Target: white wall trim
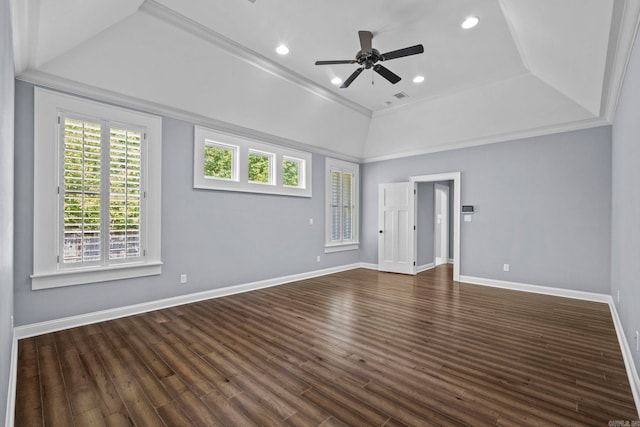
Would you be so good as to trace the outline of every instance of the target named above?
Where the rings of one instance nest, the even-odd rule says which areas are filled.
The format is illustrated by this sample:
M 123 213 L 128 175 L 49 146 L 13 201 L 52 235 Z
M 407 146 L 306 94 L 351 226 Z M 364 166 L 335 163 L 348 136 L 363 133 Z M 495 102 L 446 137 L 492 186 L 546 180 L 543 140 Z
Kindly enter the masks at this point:
M 409 177 L 411 182 L 429 182 L 450 181 L 454 181 L 454 192 L 453 196 L 454 200 L 453 205 L 453 249 L 453 281 L 460 281 L 460 273 L 461 257 L 460 253 L 461 241 L 461 226 L 460 222 L 461 200 L 461 171 L 456 172 L 449 172 L 436 174 L 413 176 Z M 414 252 L 414 260 L 416 256 Z
M 104 321 L 195 302 L 237 294 L 284 284 L 354 269 L 363 267 L 360 263 L 340 266 L 307 272 L 231 286 L 195 293 L 183 295 L 137 304 L 89 313 L 15 327 L 14 332 L 17 339 L 21 339 Z
M 433 263 L 430 263 L 418 266 L 416 270 L 416 273 L 420 273 L 435 268 L 435 263 L 431 262 Z
M 535 293 L 603 303 L 608 304 L 619 343 L 632 393 L 639 416 L 640 418 L 640 380 L 635 366 L 630 348 L 621 322 L 619 318 L 615 304 L 611 295 L 550 287 L 475 277 L 461 275 L 459 281 L 465 283 Z
M 503 142 L 507 142 L 534 137 L 544 136 L 611 125 L 611 122 L 603 118 L 590 118 L 584 120 L 576 121 L 555 125 L 543 126 L 536 128 L 485 136 L 475 137 L 460 141 L 447 143 L 447 142 L 433 146 L 404 151 L 400 151 L 385 155 L 367 157 L 363 157 L 362 162 L 363 164 L 409 157 L 473 147 Z
M 313 152 L 322 155 L 359 163 L 361 158 L 347 155 L 321 147 L 303 143 L 219 120 L 178 108 L 169 106 L 82 83 L 40 71 L 28 70 L 16 76 L 16 79 L 33 85 L 51 89 L 65 93 L 88 98 L 96 101 L 110 103 L 114 105 L 137 110 L 143 112 L 181 120 L 196 126 L 203 126 L 221 132 L 245 138 L 262 141 L 275 145 Z
M 153 0 L 146 0 L 138 10 L 188 33 L 222 49 L 239 59 L 249 64 L 284 80 L 297 85 L 315 95 L 342 105 L 370 119 L 372 114 L 371 110 L 340 95 L 332 92 L 302 75 L 297 73 L 254 51 L 195 21 Z
M 52 332 L 147 312 L 189 303 L 251 291 L 316 277 L 361 268 L 378 271 L 378 264 L 366 263 L 355 263 L 346 265 L 259 281 L 190 294 L 118 308 L 16 327 L 14 327 L 11 355 L 9 383 L 7 402 L 6 427 L 12 427 L 14 423 L 15 403 L 17 373 L 18 339 L 26 338 Z M 614 303 L 610 295 L 549 287 L 460 275 L 460 281 L 465 283 L 578 299 L 605 303 L 609 305 L 616 333 L 619 341 L 624 362 L 635 404 L 640 416 L 640 381 L 625 334 Z M 434 268 L 434 263 L 428 263 L 417 268 L 419 272 Z
M 619 341 L 623 358 L 631 389 L 634 399 L 639 418 L 640 420 L 640 379 L 633 360 L 631 349 L 625 335 L 622 323 L 618 315 L 616 307 L 612 296 L 608 296 L 610 309 L 617 336 Z
M 5 427 L 14 427 L 15 407 L 16 390 L 17 382 L 17 374 L 18 352 L 18 339 L 14 328 L 13 332 L 12 347 L 11 349 L 10 366 L 8 387 L 7 396 L 7 402 L 5 420 Z
M 470 284 L 486 286 L 527 292 L 550 295 L 597 302 L 609 303 L 610 296 L 606 294 L 595 293 L 537 285 L 520 283 L 500 280 L 461 275 L 459 281 Z

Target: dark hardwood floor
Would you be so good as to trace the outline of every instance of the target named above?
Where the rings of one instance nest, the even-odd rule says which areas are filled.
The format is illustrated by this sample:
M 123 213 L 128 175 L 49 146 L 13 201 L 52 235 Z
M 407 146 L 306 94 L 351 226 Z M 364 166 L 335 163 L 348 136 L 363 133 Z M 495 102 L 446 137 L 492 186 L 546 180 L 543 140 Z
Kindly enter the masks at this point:
M 611 420 L 637 420 L 637 415 L 608 305 L 451 282 L 451 266 L 442 266 L 414 277 L 355 270 L 247 293 L 172 308 L 20 340 L 15 418 L 17 426 L 171 426 L 320 425 L 324 426 L 531 425 L 606 425 Z

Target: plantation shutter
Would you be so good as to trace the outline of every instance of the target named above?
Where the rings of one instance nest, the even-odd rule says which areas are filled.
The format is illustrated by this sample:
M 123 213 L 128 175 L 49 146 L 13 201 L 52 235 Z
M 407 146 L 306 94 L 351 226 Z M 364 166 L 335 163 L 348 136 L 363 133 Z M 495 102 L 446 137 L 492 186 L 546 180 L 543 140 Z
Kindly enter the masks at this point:
M 141 135 L 140 131 L 134 131 L 121 128 L 110 128 L 110 146 L 109 159 L 110 163 L 109 220 L 109 259 L 123 259 L 139 257 L 141 252 L 140 247 L 141 178 Z
M 125 260 L 142 257 L 141 237 L 142 187 L 142 131 L 119 126 L 112 126 L 108 122 L 64 116 L 61 121 L 63 125 L 62 216 L 62 256 L 59 262 L 70 267 L 82 265 L 107 264 L 111 261 Z M 108 236 L 103 232 L 108 229 Z
M 336 170 L 331 170 L 331 214 L 332 218 L 331 241 L 338 241 L 342 239 L 342 235 L 341 231 L 342 227 L 341 216 L 341 207 L 342 203 L 341 198 L 342 194 L 341 189 L 342 180 L 341 179 L 341 172 Z
M 347 172 L 343 172 L 342 177 L 342 193 L 343 217 L 342 240 L 352 240 L 353 236 L 352 230 L 353 226 L 353 175 Z
M 63 188 L 63 251 L 62 262 L 67 263 L 73 263 L 97 261 L 101 258 L 102 237 L 101 233 L 102 217 L 101 183 L 102 177 L 101 156 L 101 124 L 69 118 L 64 118 Z

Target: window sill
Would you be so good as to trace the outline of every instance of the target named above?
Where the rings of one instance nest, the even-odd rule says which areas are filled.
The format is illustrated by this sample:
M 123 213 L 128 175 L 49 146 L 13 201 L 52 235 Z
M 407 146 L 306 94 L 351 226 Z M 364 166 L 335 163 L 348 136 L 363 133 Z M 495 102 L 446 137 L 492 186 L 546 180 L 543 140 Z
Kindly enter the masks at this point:
M 346 251 L 354 250 L 358 250 L 359 248 L 359 242 L 350 242 L 348 243 L 335 244 L 325 245 L 324 252 L 325 253 L 330 253 Z
M 53 288 L 76 285 L 109 281 L 162 274 L 162 262 L 149 262 L 151 263 L 130 264 L 104 267 L 69 270 L 65 270 L 48 273 L 35 274 L 31 275 L 32 283 L 32 290 Z

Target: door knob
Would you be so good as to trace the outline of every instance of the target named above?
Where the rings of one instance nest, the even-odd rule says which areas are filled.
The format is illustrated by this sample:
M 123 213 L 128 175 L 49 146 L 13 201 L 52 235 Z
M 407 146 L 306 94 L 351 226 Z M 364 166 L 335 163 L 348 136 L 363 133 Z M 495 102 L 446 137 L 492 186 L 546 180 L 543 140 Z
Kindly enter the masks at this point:
M 383 232 L 383 230 L 379 230 L 379 233 L 382 234 Z

